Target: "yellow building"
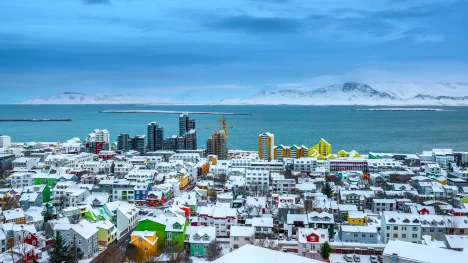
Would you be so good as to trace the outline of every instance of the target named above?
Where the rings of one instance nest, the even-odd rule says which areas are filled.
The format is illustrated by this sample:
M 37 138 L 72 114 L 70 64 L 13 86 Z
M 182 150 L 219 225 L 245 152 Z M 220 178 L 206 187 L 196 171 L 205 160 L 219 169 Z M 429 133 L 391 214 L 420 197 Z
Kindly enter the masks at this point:
M 351 225 L 363 225 L 367 223 L 367 217 L 363 212 L 359 211 L 349 211 L 348 214 L 348 223 Z
M 354 158 L 360 158 L 361 156 L 357 151 L 353 150 L 349 153 L 349 157 Z
M 349 156 L 349 154 L 344 150 L 342 150 L 337 153 L 338 158 L 345 158 Z
M 280 144 L 282 145 L 274 147 L 274 159 L 280 159 L 280 160 L 284 158 L 290 158 L 291 156 L 291 147 Z
M 315 149 L 318 153 L 324 157 L 325 156 L 329 156 L 327 155 L 331 154 L 332 148 L 331 144 L 327 142 L 327 141 L 322 138 L 321 138 L 318 144 L 317 144 L 310 149 Z M 310 152 L 309 155 L 310 157 Z
M 138 260 L 146 260 L 147 258 L 152 256 L 156 256 L 156 255 L 158 251 L 158 243 L 157 245 L 158 238 L 156 234 L 156 231 L 133 231 L 131 234 L 130 240 L 130 244 L 137 248 L 137 255 L 139 256 Z
M 259 158 L 263 160 L 270 160 L 274 159 L 275 154 L 274 147 L 274 135 L 268 132 L 261 134 L 258 137 L 258 150 Z
M 183 190 L 188 186 L 189 182 L 189 177 L 188 173 L 184 170 L 182 170 L 177 173 L 177 177 L 179 180 L 179 189 L 182 190 Z

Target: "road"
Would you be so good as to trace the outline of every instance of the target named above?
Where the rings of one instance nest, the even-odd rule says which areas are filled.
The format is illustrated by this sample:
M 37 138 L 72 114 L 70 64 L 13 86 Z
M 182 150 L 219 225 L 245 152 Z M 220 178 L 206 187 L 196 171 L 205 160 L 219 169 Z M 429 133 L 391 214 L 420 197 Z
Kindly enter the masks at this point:
M 130 230 L 116 242 L 115 242 L 110 245 L 89 263 L 103 263 L 101 262 L 111 263 L 124 262 L 125 258 L 125 252 L 130 241 L 130 236 L 133 230 Z M 115 248 L 116 246 L 118 249 L 117 251 Z

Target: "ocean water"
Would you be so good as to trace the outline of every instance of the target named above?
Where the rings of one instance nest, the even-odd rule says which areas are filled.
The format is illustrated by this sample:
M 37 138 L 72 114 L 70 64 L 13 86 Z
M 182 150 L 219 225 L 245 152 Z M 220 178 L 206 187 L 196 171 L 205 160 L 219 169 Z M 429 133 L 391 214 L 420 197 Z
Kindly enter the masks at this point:
M 108 129 L 113 141 L 121 133 L 128 133 L 132 135 L 146 134 L 146 125 L 153 120 L 159 123 L 165 128 L 165 136 L 178 133 L 178 114 L 119 114 L 99 113 L 103 110 L 146 110 L 203 111 L 243 113 L 250 113 L 254 116 L 226 116 L 228 125 L 235 126 L 227 132 L 229 149 L 257 150 L 257 135 L 267 131 L 275 134 L 275 144 L 313 146 L 322 137 L 332 144 L 334 152 L 344 149 L 349 151 L 354 149 L 360 152 L 378 151 L 385 152 L 413 153 L 434 148 L 451 148 L 455 150 L 468 151 L 468 107 L 437 107 L 448 111 L 354 111 L 353 109 L 377 108 L 375 107 L 349 106 L 146 106 L 124 105 L 0 105 L 0 118 L 71 118 L 73 122 L 45 122 L 41 123 L 23 122 L 0 123 L 0 134 L 11 135 L 13 142 L 38 141 L 62 141 L 75 137 L 83 139 L 94 129 Z M 216 115 L 191 115 L 196 119 L 199 148 L 205 148 L 207 138 L 220 126 L 217 120 L 221 117 Z

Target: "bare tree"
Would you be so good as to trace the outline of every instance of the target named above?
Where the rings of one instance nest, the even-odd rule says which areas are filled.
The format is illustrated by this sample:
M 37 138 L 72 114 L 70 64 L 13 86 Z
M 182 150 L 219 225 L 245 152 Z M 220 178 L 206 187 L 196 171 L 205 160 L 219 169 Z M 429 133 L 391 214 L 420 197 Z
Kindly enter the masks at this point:
M 65 203 L 66 199 L 67 199 L 65 195 L 61 194 L 62 195 L 57 195 L 55 198 L 54 205 L 56 208 L 56 214 L 58 214 L 58 212 L 63 210 L 65 207 Z
M 184 248 L 178 245 L 172 244 L 166 244 L 160 249 L 161 253 L 161 257 L 162 255 L 167 260 L 164 262 L 171 263 L 189 263 L 191 259 L 187 253 L 184 249 Z M 155 261 L 149 261 L 152 262 L 161 262 L 154 258 Z
M 276 206 L 276 202 L 271 198 L 267 198 L 266 206 L 265 209 L 266 213 L 271 214 L 273 218 L 276 218 L 278 214 L 278 207 Z
M 453 216 L 448 216 L 445 218 L 445 222 L 447 230 L 447 231 L 450 235 L 457 234 L 457 233 L 456 229 L 459 227 L 460 223 L 459 219 L 455 216 L 451 215 Z
M 257 246 L 273 250 L 279 250 L 278 240 L 276 239 L 269 239 L 267 235 L 265 234 L 257 234 L 253 236 L 252 236 L 249 243 L 255 246 Z
M 306 214 L 315 210 L 315 208 L 319 205 L 318 201 L 319 202 L 315 197 L 311 196 L 306 196 L 308 197 L 304 198 L 304 210 Z
M 218 176 L 218 180 L 224 190 L 225 185 L 227 181 L 227 175 L 223 173 L 219 175 Z
M 11 196 L 6 197 L 5 203 L 3 209 L 4 210 L 9 210 L 13 209 L 18 208 L 20 207 L 19 202 L 15 196 L 9 195 Z
M 207 194 L 207 195 L 209 198 L 211 202 L 216 202 L 217 198 L 217 193 L 215 189 L 208 189 Z
M 247 216 L 247 218 L 251 218 L 255 208 L 253 205 L 245 205 L 244 207 L 244 211 Z
M 257 217 L 259 217 L 262 212 L 263 207 L 259 204 L 259 205 L 254 206 L 254 211 Z
M 221 254 L 222 248 L 219 243 L 215 240 L 208 244 L 208 246 L 205 250 L 205 256 L 208 261 L 213 261 L 221 257 L 222 256 Z
M 80 214 L 76 214 L 74 215 L 68 216 L 68 218 L 71 224 L 76 224 L 80 222 L 81 216 Z

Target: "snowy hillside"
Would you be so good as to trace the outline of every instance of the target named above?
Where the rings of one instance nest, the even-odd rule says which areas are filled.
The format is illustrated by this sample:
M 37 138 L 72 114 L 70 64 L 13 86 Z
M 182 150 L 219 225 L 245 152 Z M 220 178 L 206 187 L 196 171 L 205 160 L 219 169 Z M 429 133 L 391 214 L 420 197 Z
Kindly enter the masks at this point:
M 250 97 L 224 100 L 219 104 L 265 104 L 276 105 L 280 104 L 301 105 L 409 105 L 468 105 L 468 83 L 439 83 L 429 84 L 407 83 L 388 83 L 367 84 L 351 82 L 347 82 L 337 85 L 333 85 L 311 89 L 290 89 L 274 91 L 263 91 Z
M 149 97 L 140 97 L 125 95 L 98 95 L 86 94 L 70 92 L 65 92 L 60 94 L 49 96 L 32 98 L 25 101 L 21 104 L 131 104 L 148 103 L 155 104 L 167 104 L 176 103 L 176 101 L 169 100 L 160 98 L 156 99 Z

